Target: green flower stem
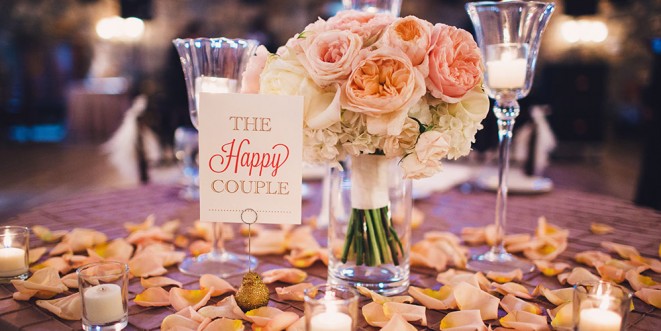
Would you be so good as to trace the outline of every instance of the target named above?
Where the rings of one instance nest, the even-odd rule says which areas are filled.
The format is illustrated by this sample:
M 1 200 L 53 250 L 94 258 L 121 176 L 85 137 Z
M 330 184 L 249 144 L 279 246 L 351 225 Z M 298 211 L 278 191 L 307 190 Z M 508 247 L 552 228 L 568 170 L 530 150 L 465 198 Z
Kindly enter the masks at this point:
M 403 246 L 393 226 L 390 218 L 388 214 L 388 206 L 380 208 L 368 210 L 352 209 L 349 221 L 341 258 L 342 264 L 355 259 L 356 265 L 377 266 L 383 264 L 392 263 L 399 266 L 399 255 L 403 256 Z

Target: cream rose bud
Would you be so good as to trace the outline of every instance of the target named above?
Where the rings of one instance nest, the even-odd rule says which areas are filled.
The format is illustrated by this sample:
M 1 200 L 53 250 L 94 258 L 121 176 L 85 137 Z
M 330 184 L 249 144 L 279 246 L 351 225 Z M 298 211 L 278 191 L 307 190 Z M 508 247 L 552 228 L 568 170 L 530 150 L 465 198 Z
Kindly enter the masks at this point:
M 427 87 L 433 96 L 449 103 L 455 103 L 461 100 L 466 93 L 481 83 L 483 70 L 481 63 L 481 54 L 477 45 L 470 33 L 462 29 L 442 24 L 437 24 L 433 27 L 431 48 L 429 54 L 429 71 L 426 81 Z
M 326 128 L 340 120 L 339 90 L 324 90 L 318 87 L 310 78 L 305 70 L 291 53 L 287 53 L 287 56 L 272 56 L 268 59 L 265 67 L 260 77 L 260 93 L 264 94 L 287 95 L 299 95 L 304 96 L 304 118 L 306 123 L 310 128 L 317 129 L 321 129 Z
M 349 31 L 331 30 L 319 33 L 311 33 L 302 37 L 299 46 L 301 51 L 297 53 L 297 57 L 308 72 L 311 77 L 319 86 L 324 87 L 336 83 L 340 83 L 347 79 L 352 69 L 352 63 L 359 53 L 362 47 L 362 40 L 360 36 Z
M 439 160 L 446 156 L 450 150 L 449 137 L 440 131 L 430 130 L 423 133 L 418 137 L 418 141 L 415 147 L 415 151 L 418 157 L 421 161 L 430 160 Z
M 414 179 L 418 179 L 430 177 L 438 172 L 442 169 L 442 165 L 439 160 L 425 160 L 421 161 L 416 154 L 415 152 L 404 157 L 401 162 L 400 165 L 404 171 L 405 178 Z
M 402 50 L 409 58 L 415 67 L 423 63 L 430 49 L 433 25 L 427 21 L 418 18 L 414 16 L 409 16 L 397 19 L 387 28 L 379 42 Z
M 420 72 L 414 68 L 408 57 L 399 50 L 391 48 L 384 47 L 373 51 L 364 50 L 356 61 L 354 68 L 346 83 L 342 88 L 341 105 L 346 109 L 367 115 L 367 125 L 369 134 L 387 135 L 397 135 L 401 132 L 402 126 L 408 111 L 425 93 L 424 78 Z

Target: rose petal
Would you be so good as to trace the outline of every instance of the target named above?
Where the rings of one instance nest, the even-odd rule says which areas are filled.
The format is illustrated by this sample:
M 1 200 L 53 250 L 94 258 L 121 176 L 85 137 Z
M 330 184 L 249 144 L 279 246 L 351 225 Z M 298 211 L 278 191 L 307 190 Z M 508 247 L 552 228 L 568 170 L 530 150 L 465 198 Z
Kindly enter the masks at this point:
M 608 234 L 614 232 L 614 228 L 611 226 L 603 223 L 593 222 L 592 222 L 590 226 L 590 231 L 594 234 L 601 235 Z
M 174 239 L 174 235 L 172 233 L 166 232 L 162 229 L 158 227 L 153 227 L 151 228 L 138 230 L 130 234 L 126 239 L 129 243 L 134 244 L 146 243 L 164 241 L 171 241 Z
M 179 228 L 181 224 L 181 220 L 176 219 L 165 222 L 160 227 L 164 232 L 168 233 L 175 234 Z
M 197 322 L 201 323 L 208 319 L 208 318 L 200 314 L 192 307 L 188 306 L 176 312 L 176 314 L 193 320 Z
M 199 309 L 199 313 L 204 316 L 213 319 L 221 317 L 221 318 L 238 319 L 248 320 L 246 316 L 236 302 L 235 297 L 232 295 L 227 297 L 219 302 L 214 306 L 206 306 Z
M 638 291 L 646 288 L 651 289 L 661 289 L 661 283 L 655 281 L 650 277 L 641 275 L 640 273 L 635 270 L 630 270 L 626 272 L 625 276 L 627 280 L 631 286 L 635 291 Z
M 371 298 L 375 302 L 382 304 L 386 302 L 412 303 L 414 299 L 410 296 L 395 296 L 387 297 L 377 293 L 369 289 L 362 286 L 356 286 L 357 289 L 361 295 Z
M 529 292 L 526 287 L 520 284 L 516 283 L 509 282 L 504 284 L 494 283 L 491 284 L 494 289 L 499 293 L 503 295 L 511 294 L 517 297 L 527 299 L 532 299 L 533 297 Z
M 281 254 L 285 253 L 287 249 L 286 232 L 282 230 L 264 230 L 260 231 L 258 235 L 252 238 L 251 243 L 251 253 L 255 255 Z
M 183 287 L 182 283 L 178 281 L 171 278 L 159 276 L 160 277 L 142 278 L 141 278 L 140 282 L 143 287 L 145 288 L 156 287 L 175 286 L 179 287 Z
M 540 284 L 535 289 L 533 292 L 533 295 L 536 296 L 542 295 L 550 302 L 557 306 L 573 301 L 573 288 L 563 288 L 555 290 L 551 290 L 547 288 Z
M 300 283 L 304 281 L 307 277 L 307 273 L 302 270 L 294 268 L 280 268 L 266 271 L 262 273 L 263 281 L 266 285 L 274 282 L 279 281 L 292 284 Z
M 372 326 L 379 327 L 384 327 L 388 323 L 389 319 L 385 314 L 383 307 L 381 304 L 375 302 L 371 302 L 362 307 L 362 312 L 363 316 L 368 324 Z
M 299 320 L 299 316 L 293 312 L 281 312 L 276 315 L 268 321 L 265 325 L 261 326 L 256 326 L 256 324 L 253 324 L 253 330 L 258 331 L 277 331 L 284 330 Z
M 49 252 L 50 256 L 59 255 L 69 252 L 80 252 L 92 247 L 107 242 L 107 236 L 103 233 L 92 229 L 74 228 L 73 230 L 65 235 L 60 243 Z
M 621 283 L 625 278 L 625 270 L 616 267 L 608 264 L 604 264 L 597 267 L 598 274 L 600 275 L 602 280 L 609 281 L 617 283 Z
M 99 256 L 106 260 L 111 261 L 115 261 L 122 262 L 126 263 L 131 257 L 134 251 L 133 246 L 126 240 L 122 238 L 119 238 L 112 241 L 106 245 L 104 244 L 95 246 L 92 250 Z
M 124 224 L 124 228 L 130 233 L 137 232 L 135 231 L 141 230 L 145 230 L 150 228 L 154 226 L 155 220 L 155 215 L 153 214 L 149 214 L 142 223 L 137 223 L 125 222 Z
M 525 331 L 546 331 L 550 330 L 548 324 L 546 317 L 524 311 L 514 311 L 509 313 L 504 317 L 499 320 L 502 326 L 518 330 Z
M 423 306 L 414 305 L 405 303 L 395 302 L 385 302 L 383 305 L 383 311 L 386 317 L 389 319 L 396 314 L 400 315 L 406 320 L 410 322 L 415 322 L 423 326 L 427 326 L 426 312 L 426 308 Z
M 46 247 L 38 247 L 36 248 L 31 248 L 30 247 L 28 256 L 29 255 L 28 260 L 29 258 L 29 263 L 32 264 L 36 262 L 46 253 L 47 249 Z
M 447 314 L 441 321 L 439 326 L 441 331 L 455 331 L 464 330 L 487 331 L 487 327 L 482 320 L 481 313 L 479 310 L 463 310 L 461 311 L 454 311 Z
M 475 309 L 479 310 L 483 320 L 497 319 L 498 315 L 498 309 L 499 299 L 483 291 L 478 287 L 476 287 L 467 283 L 458 283 L 454 288 L 454 295 L 460 310 L 471 310 Z
M 212 248 L 212 244 L 210 242 L 203 240 L 197 240 L 190 244 L 190 245 L 188 249 L 192 256 L 196 257 L 202 254 L 205 254 L 210 252 Z
M 581 267 L 578 267 L 573 269 L 570 273 L 564 273 L 557 276 L 561 284 L 570 283 L 568 284 L 574 285 L 580 282 L 596 282 L 600 280 L 600 278 L 592 273 L 586 269 Z
M 45 242 L 54 242 L 60 240 L 68 231 L 64 230 L 52 231 L 46 227 L 38 225 L 34 225 L 36 226 L 31 227 L 32 232 L 41 240 Z
M 249 311 L 245 313 L 246 318 L 250 321 L 255 325 L 260 326 L 265 326 L 278 315 L 283 313 L 283 311 L 277 308 L 268 306 L 262 306 L 264 307 L 257 308 Z
M 197 330 L 201 323 L 177 314 L 173 314 L 165 317 L 161 324 L 161 331 L 177 331 L 190 330 L 192 331 Z
M 36 304 L 40 307 L 46 309 L 60 318 L 68 320 L 82 320 L 82 301 L 80 293 L 75 293 L 68 296 L 60 298 L 49 300 L 36 300 Z
M 169 292 L 169 299 L 171 304 L 176 310 L 180 310 L 188 306 L 192 306 L 196 310 L 205 305 L 211 297 L 211 293 L 214 291 L 214 287 L 207 289 L 191 290 L 181 289 L 176 287 L 172 287 Z
M 641 256 L 631 256 L 630 258 L 631 262 L 638 263 L 640 263 L 656 272 L 657 273 L 661 273 L 661 261 L 657 259 L 650 258 L 646 258 Z M 642 273 L 642 270 L 638 270 L 641 271 Z
M 616 252 L 621 258 L 629 259 L 633 256 L 640 256 L 640 254 L 636 248 L 632 246 L 628 245 L 614 243 L 614 242 L 605 241 L 600 243 L 602 247 L 607 249 L 611 252 Z
M 445 272 L 437 274 L 437 281 L 445 285 L 449 285 L 454 287 L 461 282 L 465 282 L 486 291 L 490 289 L 490 282 L 481 272 L 475 273 L 464 271 L 460 271 L 453 269 L 449 269 Z
M 567 269 L 571 267 L 569 264 L 562 262 L 556 262 L 556 263 L 548 261 L 542 260 L 535 260 L 534 263 L 538 270 L 539 270 L 546 276 L 550 277 L 555 276 Z
M 552 224 L 548 223 L 547 218 L 543 216 L 538 218 L 538 225 L 536 229 L 535 236 L 538 238 L 563 238 L 567 239 L 569 235 L 569 231 L 561 228 Z
M 43 262 L 34 266 L 30 267 L 30 271 L 32 272 L 49 267 L 56 269 L 59 273 L 64 274 L 68 273 L 72 268 L 66 260 L 62 257 L 51 257 Z
M 457 304 L 453 294 L 453 287 L 446 285 L 437 290 L 430 289 L 426 288 L 424 289 L 413 286 L 409 287 L 408 293 L 425 307 L 431 309 L 440 310 L 457 309 Z
M 523 311 L 538 315 L 542 313 L 542 309 L 537 305 L 520 299 L 508 293 L 500 302 L 501 307 L 508 313 L 519 311 Z
M 212 297 L 218 296 L 230 292 L 236 292 L 236 288 L 235 288 L 228 282 L 215 275 L 209 274 L 205 274 L 200 277 L 200 286 L 202 289 L 209 288 L 213 288 L 215 289 L 211 294 Z
M 639 290 L 637 290 L 634 295 L 646 303 L 651 305 L 657 308 L 661 308 L 661 290 L 657 290 L 653 289 L 644 288 Z
M 565 303 L 551 311 L 549 315 L 552 319 L 551 324 L 556 330 L 563 329 L 571 329 L 573 326 L 573 306 L 571 302 Z
M 279 299 L 282 300 L 300 301 L 304 301 L 304 291 L 315 286 L 311 283 L 301 283 L 299 284 L 293 285 L 286 287 L 276 287 L 275 290 Z
M 465 227 L 461 229 L 461 239 L 465 242 L 470 245 L 480 245 L 486 243 L 486 233 L 484 227 Z
M 289 255 L 285 255 L 284 257 L 293 267 L 300 268 L 306 268 L 311 266 L 315 262 L 320 259 L 322 248 L 318 248 L 316 249 L 308 249 L 304 250 L 298 249 L 292 250 Z
M 514 281 L 519 281 L 523 279 L 523 273 L 520 269 L 516 269 L 509 272 L 503 272 L 489 271 L 486 275 L 486 277 L 496 282 L 500 283 L 504 283 Z
M 315 239 L 310 226 L 304 225 L 295 228 L 286 235 L 286 247 L 291 250 L 316 250 L 322 248 Z
M 529 259 L 534 260 L 549 260 L 549 261 L 554 259 L 566 250 L 568 244 L 568 240 L 566 236 L 557 234 L 553 236 L 548 236 L 537 238 L 538 244 L 534 247 L 529 247 L 523 250 L 524 255 Z
M 574 259 L 578 262 L 584 264 L 591 267 L 595 267 L 605 263 L 612 259 L 610 255 L 599 251 L 585 251 L 575 254 Z
M 16 288 L 18 292 L 14 293 L 14 299 L 19 300 L 27 300 L 33 296 L 42 299 L 48 299 L 59 293 L 66 291 L 67 287 L 62 282 L 58 272 L 54 267 L 47 267 L 46 268 L 38 270 L 29 278 L 26 280 L 11 280 L 12 285 Z
M 67 286 L 68 288 L 73 289 L 78 289 L 79 287 L 78 281 L 78 277 L 77 273 L 71 273 L 66 275 L 61 278 L 63 284 Z
M 242 321 L 240 320 L 224 318 L 220 318 L 212 321 L 202 331 L 214 331 L 218 330 L 237 331 L 243 331 L 245 328 Z
M 416 331 L 417 329 L 412 325 L 403 317 L 399 314 L 394 314 L 387 323 L 380 331 Z
M 156 306 L 156 307 L 163 306 L 170 306 L 170 300 L 169 298 L 170 294 L 166 290 L 161 287 L 150 287 L 135 296 L 134 301 L 139 306 L 147 307 Z
M 180 248 L 184 248 L 187 247 L 190 241 L 186 236 L 182 235 L 176 235 L 173 241 L 173 243 L 176 247 Z
M 410 257 L 410 265 L 430 268 L 434 269 L 438 271 L 444 270 L 447 268 L 448 260 L 448 255 L 444 251 L 437 249 L 434 244 L 428 241 L 422 241 L 417 243 L 411 248 Z
M 159 255 L 155 253 L 142 253 L 133 257 L 128 263 L 130 273 L 134 276 L 144 278 L 154 276 L 158 276 L 163 275 L 167 273 L 167 269 L 163 268 L 164 262 L 164 257 Z

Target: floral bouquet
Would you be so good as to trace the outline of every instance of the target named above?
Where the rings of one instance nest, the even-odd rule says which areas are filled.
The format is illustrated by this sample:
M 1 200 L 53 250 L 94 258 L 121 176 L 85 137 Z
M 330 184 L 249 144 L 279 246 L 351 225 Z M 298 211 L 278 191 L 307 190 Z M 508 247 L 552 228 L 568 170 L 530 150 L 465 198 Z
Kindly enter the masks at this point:
M 326 20 L 320 19 L 311 24 L 271 55 L 262 46 L 249 62 L 243 78 L 242 92 L 284 95 L 301 95 L 305 97 L 303 157 L 310 163 L 327 163 L 337 166 L 349 155 L 352 159 L 352 181 L 365 187 L 352 197 L 352 211 L 342 256 L 343 263 L 350 256 L 354 256 L 357 264 L 378 265 L 382 263 L 396 263 L 402 249 L 388 212 L 387 185 L 381 185 L 389 174 L 378 170 L 382 159 L 397 159 L 406 178 L 422 178 L 431 176 L 442 169 L 442 158 L 456 159 L 469 153 L 474 137 L 489 109 L 488 98 L 482 87 L 483 70 L 480 50 L 469 32 L 451 26 L 431 23 L 413 16 L 396 18 L 388 14 L 346 10 Z

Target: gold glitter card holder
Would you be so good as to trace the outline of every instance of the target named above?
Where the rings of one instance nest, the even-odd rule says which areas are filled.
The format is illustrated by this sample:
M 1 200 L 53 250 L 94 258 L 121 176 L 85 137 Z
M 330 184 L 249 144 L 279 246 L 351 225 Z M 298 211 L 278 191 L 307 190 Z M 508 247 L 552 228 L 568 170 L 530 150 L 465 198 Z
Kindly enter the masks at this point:
M 200 93 L 199 129 L 200 199 L 200 221 L 219 222 L 252 223 L 291 224 L 301 224 L 302 152 L 303 97 L 248 94 L 218 93 Z

